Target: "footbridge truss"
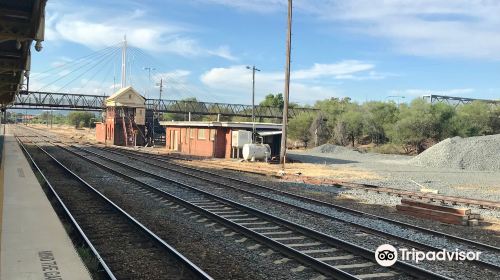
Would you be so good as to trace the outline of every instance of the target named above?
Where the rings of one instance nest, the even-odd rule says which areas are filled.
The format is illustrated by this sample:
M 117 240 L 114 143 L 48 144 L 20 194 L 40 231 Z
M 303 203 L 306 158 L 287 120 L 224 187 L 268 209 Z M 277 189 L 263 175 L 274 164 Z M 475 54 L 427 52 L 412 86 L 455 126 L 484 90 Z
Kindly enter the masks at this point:
M 14 102 L 9 108 L 12 109 L 33 109 L 56 110 L 71 110 L 94 111 L 99 111 L 103 110 L 105 101 L 108 96 L 102 95 L 90 95 L 63 93 L 41 92 L 23 91 L 17 95 Z M 211 115 L 232 116 L 251 117 L 252 113 L 252 107 L 251 105 L 190 101 L 174 100 L 146 99 L 146 108 L 158 111 L 156 112 L 203 115 Z M 281 108 L 255 105 L 255 114 L 256 118 L 276 118 L 281 119 L 283 112 Z M 296 108 L 289 108 L 289 117 L 293 117 L 301 113 L 316 113 L 318 109 Z
M 483 102 L 489 104 L 499 106 L 500 104 L 500 100 L 477 99 L 471 98 L 457 97 L 453 96 L 437 95 L 432 94 L 430 95 L 424 95 L 423 98 L 425 100 L 429 100 L 432 104 L 439 103 L 444 103 L 455 106 L 472 103 L 472 102 L 477 101 Z

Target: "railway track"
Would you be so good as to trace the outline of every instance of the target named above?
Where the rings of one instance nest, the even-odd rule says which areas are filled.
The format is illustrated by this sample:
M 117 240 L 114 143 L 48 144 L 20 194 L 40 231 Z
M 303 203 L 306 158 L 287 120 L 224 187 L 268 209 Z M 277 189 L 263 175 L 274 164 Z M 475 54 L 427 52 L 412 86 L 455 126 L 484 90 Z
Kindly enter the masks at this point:
M 442 195 L 430 193 L 425 193 L 414 191 L 410 191 L 394 188 L 377 186 L 375 185 L 354 183 L 334 180 L 328 180 L 324 179 L 316 183 L 337 187 L 359 189 L 361 189 L 367 192 L 382 193 L 389 195 L 406 198 L 435 202 L 440 202 L 444 204 L 453 205 L 473 206 L 486 209 L 493 209 L 500 210 L 500 203 L 494 201 L 468 198 L 454 196 Z M 169 158 L 178 160 L 191 161 L 194 159 L 200 159 L 193 156 L 167 155 L 161 155 L 162 158 Z M 43 137 L 54 137 L 41 134 L 40 129 L 30 128 L 28 129 L 35 130 Z M 248 172 L 225 167 L 224 169 L 239 172 Z M 117 148 L 123 151 L 138 153 L 125 148 Z M 139 152 L 141 155 L 148 154 L 152 156 L 156 155 L 146 152 Z M 264 174 L 248 171 L 250 173 L 261 175 Z M 301 179 L 299 181 L 303 183 L 307 183 Z
M 381 193 L 398 197 L 428 201 L 433 202 L 440 202 L 444 204 L 450 205 L 473 206 L 486 209 L 500 209 L 500 203 L 489 200 L 473 199 L 461 197 L 435 194 L 431 193 L 425 193 L 414 191 L 409 191 L 395 188 L 385 187 L 367 184 L 362 184 L 349 182 L 334 180 L 323 179 L 321 180 L 316 180 L 312 183 L 317 184 L 326 185 L 335 187 L 344 188 L 360 189 L 366 191 L 366 192 Z M 159 156 L 164 159 L 167 158 L 186 161 L 192 161 L 192 158 L 182 156 L 166 155 Z M 128 152 L 143 154 L 147 154 L 154 157 L 156 155 L 146 152 L 138 152 L 123 148 L 117 148 L 117 149 Z M 231 168 L 224 167 L 223 169 L 239 172 L 246 172 L 259 175 L 263 175 L 265 174 L 248 171 L 243 171 Z M 295 181 L 303 183 L 308 183 L 308 180 L 299 178 Z
M 157 157 L 151 156 L 151 159 L 155 161 L 160 161 L 166 164 L 173 165 L 177 168 L 172 169 L 155 164 L 160 168 L 167 169 L 172 172 L 180 173 L 184 175 L 193 177 L 222 186 L 231 188 L 237 190 L 244 191 L 248 194 L 264 197 L 263 195 L 258 194 L 245 190 L 241 190 L 236 187 L 209 179 L 215 177 L 221 177 L 220 175 L 212 172 L 182 165 Z M 155 177 L 161 181 L 172 182 L 172 180 L 146 172 L 137 168 L 123 163 L 123 159 L 118 160 L 110 158 L 87 149 L 84 149 L 79 152 L 71 151 L 72 153 L 77 154 L 84 159 L 86 155 L 79 154 L 80 152 L 102 158 L 133 170 L 135 172 L 143 173 L 145 175 Z M 142 157 L 144 154 L 139 154 L 129 151 L 124 151 L 124 149 L 104 149 L 105 152 L 108 152 L 116 155 L 129 157 L 135 161 L 142 161 L 150 165 L 153 163 L 145 161 Z M 496 247 L 453 236 L 446 235 L 446 237 L 458 242 L 465 243 L 476 248 L 480 248 L 493 251 L 498 253 L 500 249 Z M 358 214 L 367 215 L 373 218 L 385 220 L 391 222 L 396 222 L 403 226 L 409 226 L 421 230 L 425 230 L 437 236 L 443 235 L 443 233 L 432 231 L 411 225 L 394 221 L 381 217 L 351 209 L 346 208 L 347 211 L 354 211 Z M 252 187 L 274 192 L 278 191 L 282 194 L 287 192 L 279 191 L 271 188 L 242 180 L 238 178 L 232 178 L 224 177 L 224 180 L 229 180 Z M 408 244 L 414 245 L 418 248 L 437 249 L 437 248 L 402 238 L 396 236 L 392 236 L 393 239 L 398 239 Z M 310 202 L 318 203 L 324 206 L 330 206 L 341 207 L 324 202 L 305 197 L 301 197 L 290 193 L 294 198 L 304 199 Z M 498 266 L 487 262 L 479 262 L 478 264 L 488 267 L 497 271 L 500 271 Z M 376 230 L 364 227 L 364 230 L 374 234 L 385 235 L 387 236 L 387 233 L 379 232 Z M 301 209 L 312 214 L 333 218 L 327 215 L 310 210 L 306 208 Z M 190 170 L 207 175 L 209 175 L 209 178 L 193 174 L 189 174 L 186 170 Z M 226 208 L 229 212 L 233 211 L 231 206 L 225 206 L 221 208 Z M 201 201 L 210 204 L 215 201 L 206 200 L 208 201 Z M 287 206 L 299 208 L 295 206 L 288 204 Z M 180 172 L 179 168 L 185 170 Z M 74 148 L 81 149 L 81 148 L 74 147 Z M 310 249 L 314 251 L 316 249 Z
M 182 187 L 190 191 L 189 199 L 178 197 L 152 185 L 143 182 L 132 175 L 138 171 L 132 168 L 126 173 L 113 167 L 100 163 L 79 151 L 70 151 L 70 148 L 59 146 L 58 147 L 74 154 L 103 169 L 127 179 L 135 184 L 144 188 L 145 194 L 157 195 L 163 203 L 179 211 L 190 211 L 204 219 L 210 224 L 214 222 L 244 235 L 245 239 L 249 238 L 285 256 L 281 261 L 286 262 L 288 257 L 304 265 L 302 269 L 311 268 L 327 276 L 336 279 L 361 279 L 371 277 L 386 279 L 406 279 L 410 278 L 435 279 L 447 279 L 447 278 L 407 263 L 397 262 L 392 268 L 385 268 L 377 265 L 374 259 L 374 252 L 367 249 L 282 219 L 236 202 L 193 188 L 188 185 L 166 178 L 161 179 Z
M 340 219 L 334 216 L 313 210 L 303 206 L 299 206 L 270 197 L 254 191 L 247 190 L 222 182 L 190 173 L 181 171 L 178 169 L 186 167 L 175 163 L 174 168 L 158 165 L 147 161 L 148 165 L 153 165 L 169 171 L 179 173 L 183 175 L 203 180 L 230 189 L 242 192 L 249 195 L 255 196 L 261 199 L 269 200 L 275 203 L 281 204 L 287 207 L 296 209 L 302 212 L 334 220 L 360 228 L 362 232 L 384 237 L 413 246 L 419 249 L 437 251 L 444 249 L 437 246 L 427 244 L 394 234 L 388 232 L 377 228 L 363 225 L 363 221 L 357 222 L 350 221 L 346 219 Z M 496 254 L 500 253 L 500 248 L 490 245 L 451 235 L 427 229 L 406 223 L 344 207 L 285 192 L 276 190 L 272 188 L 235 178 L 231 178 L 233 181 L 241 183 L 243 182 L 254 188 L 261 188 L 267 191 L 288 195 L 294 198 L 324 206 L 333 207 L 345 211 L 346 209 L 351 213 L 362 216 L 391 223 L 401 227 L 402 229 L 407 228 L 419 230 L 413 234 L 417 235 L 422 233 L 430 235 L 436 238 L 444 237 L 459 244 L 466 244 L 471 249 L 488 250 L 491 254 Z M 86 149 L 74 147 L 83 151 L 120 165 L 129 167 L 129 165 L 122 163 L 124 161 L 114 159 Z M 477 259 L 477 264 L 500 272 L 500 266 L 497 264 Z M 197 171 L 196 172 L 206 173 L 212 177 L 221 177 L 221 179 L 228 179 L 228 177 L 222 177 L 218 174 L 190 167 L 185 168 Z M 148 172 L 142 170 L 135 167 L 131 167 L 135 170 L 148 175 Z M 140 158 L 134 157 L 130 157 L 135 161 L 145 161 Z M 119 156 L 124 156 L 118 153 Z M 169 161 L 168 164 L 173 164 Z
M 376 186 L 377 185 L 364 184 L 324 179 L 316 183 L 338 187 L 346 188 L 361 189 L 367 192 L 382 193 L 389 195 L 406 198 L 435 202 L 440 202 L 444 204 L 453 205 L 474 206 L 486 209 L 500 209 L 500 203 L 494 201 L 477 199 L 473 199 L 461 197 L 418 192 L 414 191 L 409 191 L 395 188 Z M 191 161 L 198 158 L 176 155 L 162 155 L 161 158 L 169 158 L 179 160 Z M 230 168 L 223 168 L 225 169 L 238 172 L 248 172 Z M 138 153 L 128 149 L 122 148 L 117 148 L 123 151 Z M 156 155 L 145 152 L 139 152 L 141 155 L 148 154 L 154 156 Z M 41 134 L 42 136 L 51 138 L 51 136 Z M 261 173 L 249 172 L 255 174 L 262 175 Z M 298 181 L 306 183 L 303 179 Z
M 37 146 L 39 153 L 33 153 L 35 148 L 26 148 L 22 141 L 17 138 L 20 145 L 34 167 L 39 173 L 62 208 L 91 250 L 105 272 L 110 279 L 213 279 L 168 244 L 97 190 L 41 147 Z
M 228 176 L 223 176 L 217 173 L 172 162 L 156 156 L 143 156 L 143 155 L 117 148 L 101 148 L 104 150 L 114 154 L 123 156 L 123 154 L 136 161 L 140 161 L 166 170 L 195 178 L 225 187 L 231 189 L 239 191 L 278 203 L 309 213 L 333 219 L 337 219 L 335 217 L 273 198 L 265 195 L 266 192 L 281 195 L 317 205 L 331 208 L 364 217 L 371 218 L 375 220 L 383 221 L 406 228 L 411 228 L 419 231 L 423 233 L 438 237 L 445 237 L 453 241 L 466 244 L 478 249 L 490 250 L 496 253 L 500 253 L 500 248 L 487 244 L 432 230 L 380 216 L 311 198 L 280 190 L 263 185 L 241 179 Z M 341 220 L 360 227 L 364 230 L 383 235 L 386 233 L 364 226 L 362 224 Z M 432 249 L 436 249 L 417 242 L 412 244 L 421 248 Z M 226 183 L 227 180 L 237 183 L 232 185 Z M 143 159 L 148 158 L 155 161 L 154 163 Z M 399 239 L 400 241 L 411 242 L 406 239 Z M 254 190 L 262 190 L 262 193 L 258 193 Z M 164 165 L 156 164 L 161 161 Z M 396 236 L 390 236 L 393 238 L 399 238 Z M 202 174 L 207 176 L 200 176 Z M 213 180 L 217 178 L 220 180 Z

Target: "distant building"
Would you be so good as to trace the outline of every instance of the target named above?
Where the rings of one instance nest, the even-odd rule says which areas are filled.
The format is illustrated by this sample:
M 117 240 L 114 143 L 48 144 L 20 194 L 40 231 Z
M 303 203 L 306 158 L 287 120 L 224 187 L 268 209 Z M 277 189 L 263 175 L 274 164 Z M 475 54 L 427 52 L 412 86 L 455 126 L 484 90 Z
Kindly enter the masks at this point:
M 106 99 L 106 110 L 104 123 L 96 123 L 96 140 L 99 142 L 113 145 L 126 146 L 132 146 L 145 145 L 147 142 L 145 125 L 146 123 L 146 113 L 145 98 L 129 86 L 118 91 Z
M 166 128 L 166 148 L 171 151 L 175 151 L 185 154 L 205 157 L 226 158 L 236 158 L 241 157 L 241 150 L 244 143 L 251 143 L 252 127 L 252 123 L 244 122 L 201 122 L 195 121 L 175 122 L 163 121 L 159 123 Z M 259 142 L 270 145 L 272 155 L 278 155 L 280 150 L 281 134 L 281 124 L 265 123 L 255 123 L 256 134 L 256 138 Z

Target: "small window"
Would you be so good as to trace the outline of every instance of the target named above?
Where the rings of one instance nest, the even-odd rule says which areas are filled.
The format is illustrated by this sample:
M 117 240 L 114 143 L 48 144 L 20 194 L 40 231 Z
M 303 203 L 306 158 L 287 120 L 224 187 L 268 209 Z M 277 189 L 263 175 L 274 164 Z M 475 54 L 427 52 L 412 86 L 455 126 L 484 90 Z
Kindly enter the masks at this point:
M 130 94 L 128 96 L 130 100 L 132 97 L 132 95 Z
M 214 129 L 210 129 L 210 140 L 212 141 L 216 140 L 215 139 L 216 130 Z
M 206 139 L 205 133 L 206 129 L 198 129 L 198 138 L 199 140 L 203 140 Z
M 189 136 L 190 134 L 190 139 L 194 139 L 194 129 L 193 128 L 189 128 L 190 131 Z

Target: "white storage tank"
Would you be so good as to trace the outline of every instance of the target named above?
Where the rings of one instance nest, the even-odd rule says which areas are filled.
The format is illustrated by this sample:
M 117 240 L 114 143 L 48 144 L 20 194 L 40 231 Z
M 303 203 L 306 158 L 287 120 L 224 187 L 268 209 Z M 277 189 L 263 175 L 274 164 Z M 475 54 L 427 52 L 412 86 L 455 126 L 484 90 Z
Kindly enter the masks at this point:
M 252 143 L 252 132 L 250 131 L 243 130 L 239 130 L 237 131 L 232 131 L 232 147 L 241 148 L 246 144 Z
M 243 158 L 246 160 L 265 160 L 271 156 L 271 149 L 269 145 L 267 144 L 246 144 L 244 145 L 243 146 Z

